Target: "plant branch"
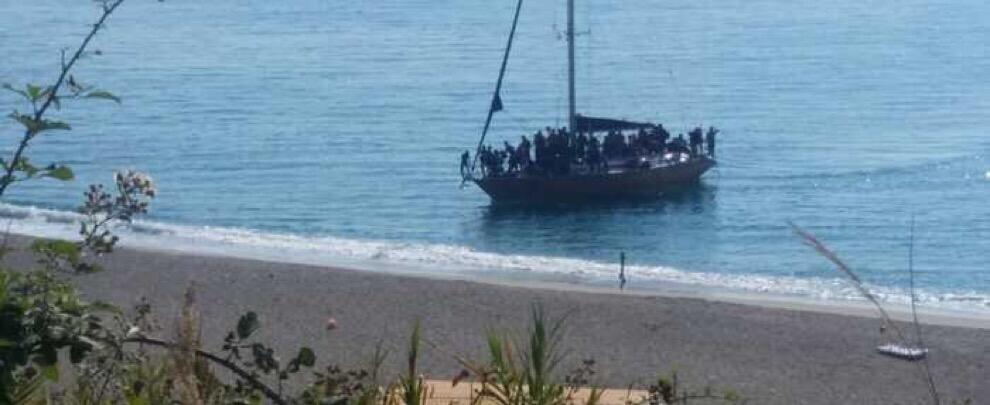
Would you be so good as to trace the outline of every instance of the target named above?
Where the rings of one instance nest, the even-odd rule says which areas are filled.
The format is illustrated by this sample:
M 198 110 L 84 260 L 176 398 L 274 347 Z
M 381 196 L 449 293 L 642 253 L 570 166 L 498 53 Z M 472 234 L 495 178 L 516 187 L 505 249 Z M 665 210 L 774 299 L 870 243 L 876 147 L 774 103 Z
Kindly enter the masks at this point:
M 124 0 L 115 0 L 103 7 L 103 13 L 70 59 L 65 63 L 63 51 L 61 71 L 58 78 L 47 95 L 40 108 L 34 110 L 34 121 L 39 122 L 46 111 L 57 98 L 57 94 L 72 67 L 81 57 L 92 39 L 103 26 L 109 17 Z M 38 132 L 27 129 L 20 141 L 18 147 L 6 167 L 4 175 L 0 180 L 0 197 L 4 194 L 8 186 L 14 182 L 14 175 L 17 165 L 28 146 L 30 141 Z
M 199 356 L 209 360 L 231 371 L 246 381 L 255 388 L 259 390 L 274 403 L 280 405 L 288 405 L 287 401 L 271 388 L 250 373 L 233 363 L 212 353 L 199 349 L 195 349 L 195 353 Z M 148 337 L 132 337 L 124 339 L 121 343 L 135 343 L 144 344 L 171 349 L 175 349 L 180 346 L 175 343 Z

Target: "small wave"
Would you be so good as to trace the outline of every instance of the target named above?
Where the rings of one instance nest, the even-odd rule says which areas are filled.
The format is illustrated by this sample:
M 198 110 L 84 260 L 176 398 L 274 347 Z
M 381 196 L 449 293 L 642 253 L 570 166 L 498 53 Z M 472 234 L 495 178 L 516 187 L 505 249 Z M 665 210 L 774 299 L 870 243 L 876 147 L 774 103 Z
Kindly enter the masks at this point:
M 955 171 L 970 173 L 977 165 L 981 166 L 986 158 L 982 155 L 963 155 L 959 156 L 946 157 L 929 160 L 923 160 L 913 163 L 906 163 L 892 166 L 841 171 L 827 170 L 812 172 L 774 172 L 766 168 L 760 168 L 762 178 L 787 180 L 812 180 L 821 181 L 832 180 L 881 178 L 891 176 L 920 173 L 929 173 Z M 990 181 L 990 170 L 985 175 Z
M 317 265 L 342 266 L 397 272 L 409 271 L 444 276 L 476 276 L 512 278 L 528 277 L 545 280 L 597 285 L 615 280 L 616 264 L 561 257 L 504 254 L 480 251 L 464 246 L 410 242 L 363 240 L 324 236 L 307 236 L 261 232 L 248 229 L 178 225 L 147 221 L 139 221 L 121 230 L 123 246 L 178 251 Z M 627 275 L 638 285 L 660 289 L 671 284 L 734 291 L 764 293 L 827 300 L 864 301 L 858 291 L 843 279 L 834 278 L 692 272 L 665 266 L 627 265 Z M 74 238 L 81 215 L 64 211 L 0 204 L 0 218 L 10 218 L 10 232 L 43 237 Z M 990 294 L 972 291 L 934 291 L 919 289 L 916 294 L 918 304 L 941 309 L 985 312 L 990 306 Z M 910 304 L 910 295 L 902 288 L 874 285 L 869 288 L 881 301 L 897 304 Z

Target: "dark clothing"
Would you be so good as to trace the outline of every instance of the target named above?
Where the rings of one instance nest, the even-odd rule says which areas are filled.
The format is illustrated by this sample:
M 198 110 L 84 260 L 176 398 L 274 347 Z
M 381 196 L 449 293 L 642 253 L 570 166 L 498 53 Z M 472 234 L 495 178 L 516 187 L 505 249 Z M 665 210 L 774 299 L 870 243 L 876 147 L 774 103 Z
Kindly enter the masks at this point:
M 524 135 L 521 140 L 520 144 L 517 150 L 518 157 L 520 164 L 523 168 L 527 168 L 530 164 L 531 160 L 530 153 L 530 148 L 531 146 L 529 141 Z
M 468 171 L 470 170 L 469 166 L 469 162 L 470 156 L 468 151 L 464 151 L 461 156 L 460 168 L 460 172 L 462 176 L 462 178 L 467 177 Z
M 545 176 L 568 175 L 573 169 L 583 173 L 594 173 L 607 172 L 610 159 L 623 161 L 622 165 L 630 167 L 650 167 L 653 158 L 665 159 L 666 152 L 678 154 L 690 154 L 693 158 L 707 153 L 711 158 L 715 158 L 715 141 L 718 130 L 712 126 L 705 131 L 700 125 L 687 132 L 687 137 L 680 133 L 674 140 L 662 124 L 638 130 L 627 135 L 620 129 L 611 130 L 599 140 L 594 132 L 570 132 L 567 127 L 555 128 L 548 127 L 534 134 L 532 143 L 523 135 L 517 147 L 505 142 L 503 147 L 494 149 L 490 146 L 480 147 L 473 163 L 467 150 L 461 156 L 461 175 L 466 179 L 473 174 L 473 165 L 480 163 L 481 176 Z M 683 155 L 676 159 L 684 159 Z
M 658 153 L 663 154 L 666 152 L 667 147 L 667 143 L 670 138 L 670 134 L 662 125 L 658 125 L 657 130 L 656 129 L 658 140 L 657 138 L 658 146 Z
M 714 127 L 710 127 L 706 135 L 707 151 L 709 156 L 714 160 L 715 157 L 716 134 L 720 131 Z
M 584 159 L 591 172 L 598 172 L 601 165 L 601 157 L 600 144 L 597 138 L 593 136 L 591 136 L 589 141 Z
M 508 172 L 511 173 L 518 171 L 519 167 L 519 163 L 518 156 L 515 149 L 508 142 L 504 142 L 504 152 L 508 162 Z
M 701 145 L 703 144 L 703 131 L 701 127 L 697 127 L 689 132 L 689 140 L 691 155 L 695 156 L 699 155 Z
M 546 139 L 542 133 L 538 132 L 534 137 L 534 144 L 536 164 L 541 170 L 545 171 L 548 165 L 547 143 Z
M 686 141 L 683 136 L 683 134 L 679 134 L 678 137 L 673 140 L 667 147 L 668 150 L 675 153 L 690 153 L 690 149 L 689 149 Z

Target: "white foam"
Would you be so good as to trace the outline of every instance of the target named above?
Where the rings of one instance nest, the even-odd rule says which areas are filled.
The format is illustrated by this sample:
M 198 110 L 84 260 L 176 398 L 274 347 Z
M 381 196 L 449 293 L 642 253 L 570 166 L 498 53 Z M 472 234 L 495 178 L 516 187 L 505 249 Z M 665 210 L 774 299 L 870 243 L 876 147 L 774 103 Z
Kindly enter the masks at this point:
M 139 220 L 127 229 L 120 229 L 122 245 L 141 248 L 172 250 L 305 264 L 330 265 L 396 272 L 408 271 L 444 276 L 480 276 L 509 279 L 528 278 L 584 284 L 599 284 L 616 280 L 616 264 L 560 257 L 502 254 L 480 251 L 463 246 L 409 242 L 362 240 L 326 236 L 322 237 L 261 232 L 247 229 L 178 225 Z M 626 267 L 627 275 L 641 288 L 660 287 L 671 284 L 744 292 L 765 293 L 815 299 L 864 301 L 857 290 L 840 278 L 775 276 L 755 274 L 726 274 L 706 272 L 694 272 L 663 266 L 633 266 Z M 8 218 L 10 232 L 44 237 L 75 238 L 81 215 L 69 212 L 0 204 L 0 218 Z M 916 293 L 919 304 L 927 307 L 990 315 L 990 294 L 972 291 L 937 291 L 918 289 Z M 870 286 L 871 291 L 882 301 L 897 304 L 910 304 L 909 295 L 903 289 L 885 286 Z

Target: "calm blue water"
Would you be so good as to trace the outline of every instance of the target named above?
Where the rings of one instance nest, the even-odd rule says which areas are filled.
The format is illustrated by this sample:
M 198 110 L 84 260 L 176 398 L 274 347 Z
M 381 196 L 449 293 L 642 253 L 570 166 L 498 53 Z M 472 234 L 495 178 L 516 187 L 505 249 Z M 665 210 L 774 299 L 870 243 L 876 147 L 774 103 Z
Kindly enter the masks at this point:
M 953 302 L 990 309 L 990 69 L 990 6 L 981 0 L 835 1 L 578 1 L 578 110 L 586 114 L 658 121 L 679 131 L 698 124 L 721 127 L 719 168 L 706 175 L 702 188 L 656 203 L 534 209 L 493 208 L 478 188 L 458 188 L 457 155 L 477 142 L 510 23 L 514 1 L 444 0 L 147 1 L 129 0 L 93 44 L 104 54 L 84 60 L 75 76 L 121 95 L 125 103 L 77 102 L 54 114 L 75 124 L 74 131 L 39 138 L 30 152 L 35 162 L 68 162 L 78 173 L 75 183 L 38 182 L 15 187 L 4 202 L 65 212 L 77 206 L 85 184 L 109 181 L 112 169 L 137 168 L 153 174 L 161 191 L 140 241 L 184 240 L 191 246 L 199 239 L 246 251 L 264 245 L 289 257 L 304 251 L 329 261 L 337 258 L 502 271 L 559 273 L 587 282 L 610 279 L 619 251 L 627 252 L 635 277 L 834 297 L 848 293 L 829 266 L 790 234 L 786 220 L 809 228 L 842 254 L 876 288 L 894 295 L 906 284 L 908 226 L 913 212 L 917 219 L 915 263 L 928 303 Z M 497 143 L 566 120 L 564 0 L 526 2 L 502 94 L 506 110 L 496 115 L 492 140 Z M 89 2 L 0 0 L 0 82 L 51 81 L 61 47 L 75 46 L 97 13 Z M 53 219 L 60 214 L 6 207 L 22 232 L 69 225 Z M 9 135 L 3 149 L 8 155 L 18 128 L 4 120 L 0 131 Z M 25 109 L 11 94 L 0 96 L 0 110 Z

